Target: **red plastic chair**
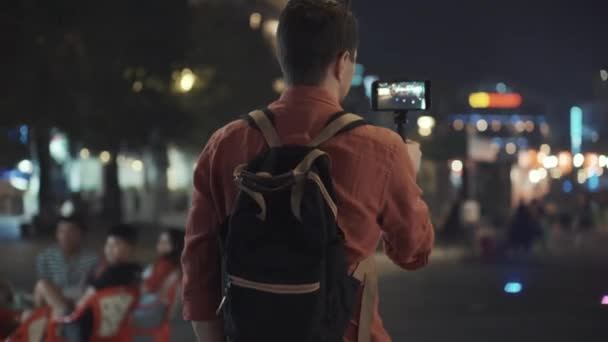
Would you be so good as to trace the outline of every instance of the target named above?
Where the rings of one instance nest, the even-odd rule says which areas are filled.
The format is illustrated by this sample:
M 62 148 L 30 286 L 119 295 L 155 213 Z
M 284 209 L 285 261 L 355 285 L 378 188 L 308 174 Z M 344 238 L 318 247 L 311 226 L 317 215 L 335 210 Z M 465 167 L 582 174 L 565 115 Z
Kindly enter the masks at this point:
M 165 308 L 164 318 L 158 326 L 150 328 L 144 328 L 138 327 L 133 324 L 132 323 L 134 336 L 141 337 L 151 337 L 156 342 L 170 342 L 170 323 L 177 310 L 179 294 L 181 289 L 181 271 L 176 271 L 171 273 L 164 282 L 159 294 L 159 300 L 152 303 L 140 304 L 135 310 L 157 310 Z
M 50 322 L 51 313 L 51 309 L 47 307 L 43 307 L 36 310 L 18 327 L 16 331 L 11 334 L 5 341 L 8 342 L 43 342 L 47 328 Z
M 19 322 L 20 314 L 16 312 L 12 311 L 8 311 L 0 309 L 0 341 L 3 341 L 11 335 L 18 328 Z
M 76 321 L 88 310 L 92 310 L 93 316 L 93 328 L 91 337 L 88 342 L 128 342 L 132 341 L 132 337 L 131 330 L 128 323 L 129 318 L 139 299 L 139 289 L 132 287 L 115 287 L 98 291 L 93 295 L 82 305 L 75 310 L 71 315 L 51 322 L 46 342 L 64 342 L 61 333 L 61 325 L 71 323 Z

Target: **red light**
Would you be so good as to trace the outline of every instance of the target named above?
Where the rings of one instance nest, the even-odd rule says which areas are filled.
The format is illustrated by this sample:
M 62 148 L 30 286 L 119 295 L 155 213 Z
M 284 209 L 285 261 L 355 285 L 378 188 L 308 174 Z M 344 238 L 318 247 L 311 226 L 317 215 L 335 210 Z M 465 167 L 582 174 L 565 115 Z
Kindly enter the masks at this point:
M 489 108 L 518 108 L 522 103 L 522 97 L 518 94 L 512 93 L 514 94 L 508 94 L 490 93 L 490 103 Z
M 508 93 L 504 94 L 500 93 L 472 93 L 469 98 L 469 102 L 472 108 L 503 108 L 510 109 L 517 108 L 521 105 L 523 101 L 521 95 L 516 93 Z

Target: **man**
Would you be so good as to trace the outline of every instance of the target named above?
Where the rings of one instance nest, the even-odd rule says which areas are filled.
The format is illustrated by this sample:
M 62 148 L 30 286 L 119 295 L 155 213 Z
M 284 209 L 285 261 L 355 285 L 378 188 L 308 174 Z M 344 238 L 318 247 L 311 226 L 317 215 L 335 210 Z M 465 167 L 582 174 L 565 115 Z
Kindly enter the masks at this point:
M 345 232 L 347 259 L 352 271 L 360 261 L 373 254 L 380 239 L 384 240 L 386 254 L 398 265 L 411 270 L 426 265 L 434 239 L 434 234 L 426 204 L 420 199 L 421 191 L 415 182 L 420 155 L 417 145 L 411 144 L 409 148 L 396 133 L 386 129 L 367 125 L 359 127 L 338 136 L 320 147 L 328 153 L 332 162 L 331 171 L 338 203 L 338 224 Z M 353 14 L 336 1 L 291 0 L 281 15 L 278 31 L 279 59 L 288 87 L 279 100 L 269 105 L 281 141 L 285 144 L 306 144 L 321 131 L 333 114 L 342 110 L 340 103 L 347 95 L 353 77 L 358 43 L 357 24 Z M 223 331 L 216 312 L 221 300 L 218 238 L 220 228 L 230 214 L 237 194 L 233 178 L 233 171 L 238 165 L 246 163 L 266 148 L 263 136 L 244 121 L 232 122 L 215 133 L 199 157 L 195 171 L 193 201 L 187 226 L 185 250 L 182 259 L 184 274 L 183 288 L 184 318 L 192 322 L 199 341 L 223 341 Z M 372 325 L 372 342 L 391 341 L 378 314 L 376 301 Z M 347 329 L 345 341 L 356 342 L 356 326 L 352 323 Z
M 57 287 L 61 289 L 63 294 L 68 298 L 75 299 L 82 295 L 87 275 L 91 272 L 98 262 L 98 256 L 95 252 L 86 251 L 82 245 L 85 228 L 84 222 L 78 217 L 73 216 L 71 217 L 63 217 L 58 221 L 56 233 L 57 246 L 50 247 L 39 254 L 37 258 L 37 274 L 39 280 L 46 280 L 53 283 Z
M 110 229 L 107 235 L 104 251 L 105 261 L 103 269 L 96 275 L 89 277 L 85 293 L 75 301 L 65 297 L 55 285 L 45 280 L 38 281 L 34 291 L 35 305 L 40 306 L 46 305 L 51 308 L 53 317 L 58 318 L 68 315 L 74 308 L 85 304 L 90 297 L 100 290 L 113 287 L 128 286 L 139 287 L 141 282 L 141 266 L 134 262 L 134 249 L 137 239 L 136 229 L 128 225 L 122 224 Z M 88 310 L 74 325 L 65 330 L 67 334 L 78 334 L 82 340 L 86 341 L 90 338 L 93 327 L 93 318 L 92 311 Z

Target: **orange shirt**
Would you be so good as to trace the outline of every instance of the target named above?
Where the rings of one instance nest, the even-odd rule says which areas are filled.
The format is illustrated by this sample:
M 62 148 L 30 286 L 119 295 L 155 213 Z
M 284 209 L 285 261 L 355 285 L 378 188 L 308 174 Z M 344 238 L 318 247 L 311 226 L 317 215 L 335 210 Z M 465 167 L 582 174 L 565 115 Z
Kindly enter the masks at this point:
M 386 253 L 396 264 L 406 269 L 416 269 L 426 265 L 434 240 L 434 233 L 426 204 L 421 200 L 421 191 L 416 182 L 416 174 L 405 145 L 400 136 L 389 129 L 369 125 L 359 127 L 334 138 L 319 148 L 329 154 L 332 164 L 331 172 L 338 202 L 338 223 L 345 233 L 347 258 L 352 270 L 361 261 L 375 252 L 380 239 L 384 241 Z M 194 174 L 193 202 L 187 223 L 185 249 L 182 259 L 184 319 L 196 321 L 209 321 L 218 319 L 215 313 L 221 299 L 218 241 L 219 228 L 230 214 L 237 192 L 232 173 L 238 165 L 248 162 L 267 147 L 260 131 L 249 127 L 243 119 L 226 125 L 212 136 L 198 159 Z M 326 91 L 316 87 L 292 87 L 268 108 L 275 113 L 276 128 L 283 144 L 307 144 L 319 133 L 333 114 L 343 109 Z M 372 327 L 372 342 L 391 341 L 382 324 L 376 305 Z M 347 329 L 345 341 L 355 342 L 357 328 L 354 321 Z

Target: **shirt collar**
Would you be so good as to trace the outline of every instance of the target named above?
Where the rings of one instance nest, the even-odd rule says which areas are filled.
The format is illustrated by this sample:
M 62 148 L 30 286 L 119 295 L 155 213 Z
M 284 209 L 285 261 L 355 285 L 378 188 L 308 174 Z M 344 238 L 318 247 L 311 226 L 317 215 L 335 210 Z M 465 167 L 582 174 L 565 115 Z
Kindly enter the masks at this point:
M 280 98 L 281 102 L 289 103 L 298 102 L 307 102 L 320 103 L 333 108 L 336 112 L 343 110 L 341 105 L 336 99 L 332 97 L 330 93 L 321 87 L 311 86 L 291 86 L 283 92 Z

